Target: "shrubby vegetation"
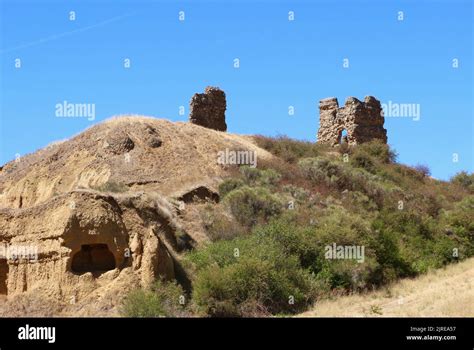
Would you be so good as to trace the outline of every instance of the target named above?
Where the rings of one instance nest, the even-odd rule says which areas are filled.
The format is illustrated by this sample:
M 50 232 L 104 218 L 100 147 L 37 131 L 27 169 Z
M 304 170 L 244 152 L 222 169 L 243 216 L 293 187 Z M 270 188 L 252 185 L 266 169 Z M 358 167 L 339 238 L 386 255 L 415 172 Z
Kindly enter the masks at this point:
M 466 189 L 472 193 L 474 193 L 474 173 L 469 175 L 467 172 L 463 171 L 454 176 L 451 181 L 452 182 Z
M 252 187 L 244 186 L 231 192 L 226 196 L 225 200 L 229 206 L 230 211 L 237 220 L 239 222 L 245 226 L 250 227 L 260 222 L 265 222 L 270 218 L 279 214 L 282 209 L 282 204 L 278 197 L 274 196 L 266 187 Z
M 164 317 L 185 316 L 189 314 L 189 311 L 186 305 L 186 298 L 183 289 L 177 284 L 173 282 L 168 282 L 156 281 L 154 285 L 149 289 L 138 289 L 133 291 L 127 295 L 123 302 L 121 312 L 125 317 Z
M 102 192 L 109 192 L 118 193 L 127 192 L 129 189 L 127 185 L 120 182 L 117 182 L 110 180 L 103 184 L 93 188 L 96 190 Z
M 259 145 L 280 158 L 259 162 L 259 168 L 242 167 L 219 186 L 220 202 L 205 205 L 200 216 L 212 243 L 187 253 L 184 260 L 186 269 L 192 281 L 192 309 L 195 314 L 213 316 L 252 316 L 299 313 L 309 307 L 320 298 L 377 288 L 402 277 L 410 277 L 474 255 L 474 175 L 462 172 L 453 177 L 450 182 L 437 181 L 429 176 L 429 168 L 422 166 L 414 168 L 395 163 L 397 154 L 382 142 L 372 142 L 353 147 L 345 145 L 336 151 L 314 143 L 294 141 L 286 137 L 270 138 L 260 136 L 255 139 Z M 135 296 L 129 303 L 134 315 L 155 314 L 164 301 L 155 293 Z M 358 262 L 353 259 L 327 259 L 325 247 L 333 245 L 364 247 L 364 262 Z

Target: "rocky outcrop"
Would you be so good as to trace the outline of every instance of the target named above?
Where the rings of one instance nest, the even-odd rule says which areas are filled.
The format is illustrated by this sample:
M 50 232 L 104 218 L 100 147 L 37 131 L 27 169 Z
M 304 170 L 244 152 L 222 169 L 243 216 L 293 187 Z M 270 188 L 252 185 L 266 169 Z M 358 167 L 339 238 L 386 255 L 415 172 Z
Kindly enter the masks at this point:
M 190 122 L 204 127 L 220 131 L 226 131 L 227 127 L 225 119 L 226 103 L 226 96 L 224 92 L 218 88 L 207 86 L 204 93 L 196 93 L 192 98 L 190 104 L 190 114 L 189 118 Z
M 248 138 L 216 131 L 188 123 L 173 123 L 165 120 L 139 116 L 127 116 L 108 120 L 92 127 L 68 140 L 56 143 L 2 166 L 0 173 L 0 316 L 63 315 L 106 316 L 117 315 L 121 299 L 132 289 L 149 285 L 157 279 L 175 279 L 183 286 L 189 285 L 186 273 L 180 264 L 184 251 L 206 241 L 207 237 L 199 223 L 198 208 L 202 201 L 218 201 L 217 186 L 232 170 L 217 163 L 218 153 L 226 149 L 244 149 L 254 152 L 263 160 L 272 158 L 271 154 L 252 143 Z
M 77 303 L 104 282 L 104 278 L 110 282 L 122 275 L 131 275 L 138 276 L 137 283 L 142 286 L 148 286 L 158 278 L 170 280 L 175 278 L 174 262 L 166 246 L 177 247 L 175 213 L 172 205 L 157 194 L 138 194 L 110 195 L 87 190 L 78 190 L 55 198 L 39 206 L 22 210 L 14 209 L 0 209 L 0 242 L 2 246 L 2 252 L 0 280 L 0 293 L 8 296 L 31 291 L 66 301 L 73 299 Z
M 348 97 L 343 107 L 339 107 L 338 100 L 334 97 L 321 100 L 319 104 L 320 116 L 320 124 L 318 132 L 318 142 L 335 146 L 342 142 L 346 142 L 351 145 L 359 144 L 377 139 L 385 143 L 387 142 L 386 130 L 384 127 L 384 119 L 380 102 L 375 98 L 371 96 L 366 96 L 363 102 L 354 97 Z M 347 134 L 346 139 L 343 139 L 343 131 L 346 130 Z

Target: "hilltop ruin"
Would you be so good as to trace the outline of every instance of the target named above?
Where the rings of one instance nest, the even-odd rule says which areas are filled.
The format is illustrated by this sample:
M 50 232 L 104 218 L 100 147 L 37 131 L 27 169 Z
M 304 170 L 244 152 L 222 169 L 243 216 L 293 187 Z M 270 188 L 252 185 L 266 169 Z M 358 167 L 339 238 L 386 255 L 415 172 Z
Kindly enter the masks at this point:
M 217 87 L 207 86 L 204 93 L 196 93 L 192 98 L 190 104 L 190 114 L 189 119 L 191 123 L 199 125 L 208 128 L 220 131 L 226 131 L 227 127 L 225 119 L 226 103 L 226 96 L 224 92 Z
M 347 98 L 343 107 L 339 107 L 338 100 L 334 97 L 321 100 L 319 104 L 320 116 L 320 124 L 317 137 L 318 142 L 335 146 L 346 142 L 350 145 L 354 145 L 378 139 L 387 144 L 387 132 L 384 126 L 384 119 L 380 102 L 374 97 L 370 96 L 366 96 L 363 102 L 354 97 Z M 344 129 L 348 135 L 343 135 Z

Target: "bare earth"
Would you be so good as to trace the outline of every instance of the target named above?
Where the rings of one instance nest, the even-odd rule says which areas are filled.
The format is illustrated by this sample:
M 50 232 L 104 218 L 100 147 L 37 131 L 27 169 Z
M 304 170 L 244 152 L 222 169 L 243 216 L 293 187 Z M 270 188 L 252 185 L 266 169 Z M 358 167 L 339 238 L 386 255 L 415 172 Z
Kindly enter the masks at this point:
M 68 140 L 57 142 L 37 151 L 0 166 L 0 247 L 34 247 L 38 257 L 33 263 L 26 257 L 15 260 L 0 259 L 0 316 L 118 316 L 121 299 L 132 289 L 149 286 L 158 277 L 169 280 L 180 279 L 185 284 L 185 275 L 179 273 L 181 253 L 208 240 L 199 216 L 200 199 L 215 197 L 219 183 L 232 172 L 232 167 L 218 162 L 218 154 L 228 149 L 255 152 L 259 160 L 271 159 L 272 155 L 252 142 L 252 138 L 209 129 L 195 124 L 140 116 L 121 116 L 94 125 Z M 98 249 L 102 246 L 101 257 L 96 261 L 108 261 L 106 266 L 94 266 L 83 272 L 74 262 L 81 261 L 84 250 Z
M 342 317 L 346 316 L 365 317 L 387 316 L 400 317 L 474 317 L 474 257 L 463 262 L 440 269 L 414 279 L 404 279 L 379 291 L 358 295 L 345 296 L 317 303 L 312 310 L 299 315 L 303 317 Z

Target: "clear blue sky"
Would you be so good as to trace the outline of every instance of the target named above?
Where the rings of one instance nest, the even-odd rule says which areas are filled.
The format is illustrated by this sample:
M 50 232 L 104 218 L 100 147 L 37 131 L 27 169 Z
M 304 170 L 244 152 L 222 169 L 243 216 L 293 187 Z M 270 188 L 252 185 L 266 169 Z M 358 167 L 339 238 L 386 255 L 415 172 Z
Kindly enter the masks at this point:
M 48 1 L 0 0 L 1 118 L 0 164 L 14 159 L 16 154 L 30 153 L 54 141 L 70 137 L 91 125 L 117 114 L 137 113 L 178 121 L 187 119 L 189 99 L 196 92 L 200 92 L 208 85 L 217 85 L 226 91 L 228 104 L 227 117 L 228 131 L 234 133 L 275 135 L 284 134 L 297 139 L 315 140 L 318 126 L 318 100 L 335 95 L 342 105 L 346 97 L 372 95 L 385 102 L 421 104 L 421 117 L 418 122 L 408 118 L 386 118 L 389 143 L 399 152 L 399 161 L 410 165 L 427 164 L 436 178 L 447 179 L 460 170 L 473 171 L 473 6 L 471 0 L 347 1 L 118 1 Z M 96 103 L 96 119 L 55 117 L 55 105 L 66 101 L 74 103 Z M 122 62 L 126 58 L 131 59 L 131 69 L 125 69 Z M 185 11 L 185 22 L 178 21 L 178 11 Z M 233 68 L 233 58 L 240 58 L 240 69 Z M 69 21 L 69 11 L 76 11 L 76 21 Z M 288 21 L 288 11 L 295 11 L 295 21 Z M 180 116 L 178 112 L 181 105 L 186 106 L 186 115 Z M 453 58 L 459 59 L 459 69 L 452 68 Z M 404 11 L 404 21 L 397 21 L 398 11 Z M 295 115 L 288 115 L 288 106 L 295 106 Z M 17 57 L 21 59 L 21 69 L 14 68 Z M 343 68 L 343 58 L 349 58 L 349 68 Z M 458 163 L 452 161 L 453 152 L 459 155 Z

